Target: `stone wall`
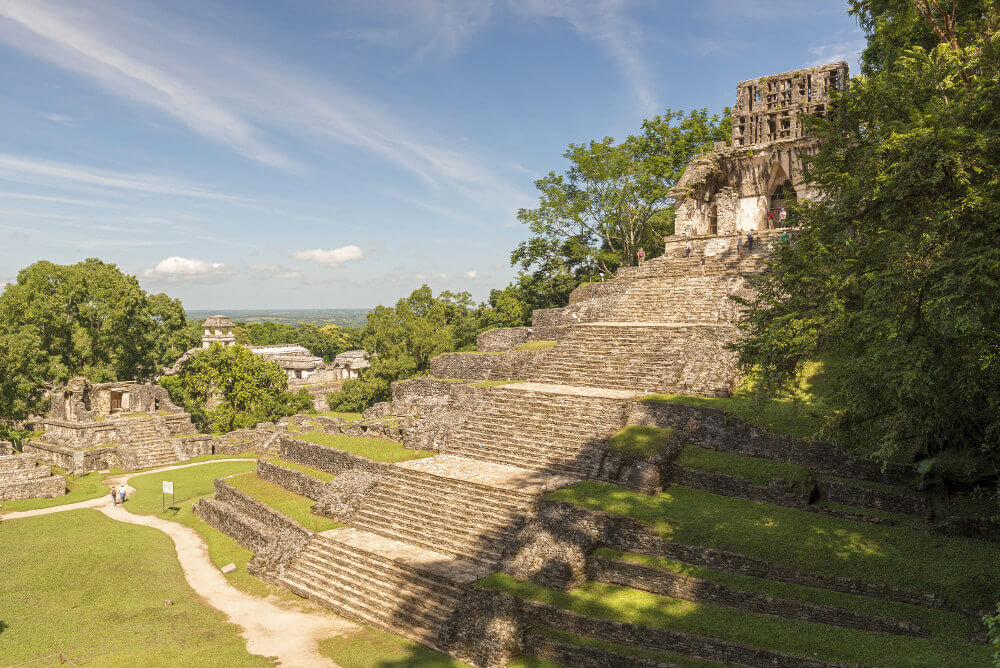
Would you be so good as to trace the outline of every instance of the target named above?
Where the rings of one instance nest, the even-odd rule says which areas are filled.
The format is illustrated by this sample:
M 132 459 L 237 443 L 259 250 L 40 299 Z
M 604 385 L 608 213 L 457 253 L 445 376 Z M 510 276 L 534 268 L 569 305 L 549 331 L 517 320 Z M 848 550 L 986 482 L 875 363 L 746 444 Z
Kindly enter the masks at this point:
M 481 668 L 500 668 L 507 665 L 522 653 L 525 627 L 520 599 L 498 591 L 472 588 L 466 593 L 440 630 L 437 641 L 438 646 L 445 648 L 450 655 Z
M 762 594 L 728 588 L 704 579 L 676 574 L 665 570 L 593 555 L 588 560 L 587 574 L 590 580 L 639 589 L 661 595 L 696 602 L 733 608 L 753 613 L 789 618 L 809 622 L 884 633 L 928 637 L 929 633 L 915 623 L 860 614 L 835 607 L 772 597 Z
M 8 441 L 4 441 L 0 440 L 0 456 L 13 454 L 14 450 L 13 443 Z
M 430 365 L 431 375 L 437 378 L 447 378 L 473 381 L 496 380 L 523 380 L 530 378 L 544 358 L 548 350 L 510 350 L 501 354 L 495 353 L 447 353 L 432 358 Z
M 24 442 L 23 449 L 24 453 L 30 453 L 33 457 L 50 465 L 69 470 L 73 470 L 74 453 L 81 451 L 56 444 L 34 440 Z M 83 461 L 82 472 L 105 470 L 117 465 L 117 446 L 112 447 L 83 450 Z
M 501 352 L 509 350 L 528 341 L 531 331 L 529 327 L 520 327 L 516 328 L 500 328 L 486 331 L 479 334 L 476 339 L 476 351 L 481 352 Z
M 590 668 L 676 668 L 676 664 L 665 664 L 655 661 L 638 657 L 622 655 L 598 648 L 560 642 L 537 634 L 533 634 L 526 637 L 525 654 L 555 663 L 561 666 L 586 666 Z
M 95 422 L 69 422 L 55 419 L 42 421 L 45 431 L 45 441 L 77 449 L 90 448 L 121 443 L 115 422 L 110 420 Z
M 203 498 L 196 503 L 193 509 L 195 513 L 211 526 L 217 529 L 231 538 L 241 546 L 254 553 L 264 550 L 273 538 L 263 525 L 253 520 L 239 511 L 234 507 L 211 498 Z
M 359 455 L 334 448 L 298 440 L 282 434 L 280 441 L 280 454 L 283 459 L 295 462 L 330 473 L 338 475 L 350 470 L 360 469 L 380 476 L 384 474 L 389 464 L 373 461 Z
M 16 500 L 38 498 L 51 498 L 65 494 L 66 481 L 64 477 L 53 475 L 48 466 L 39 465 L 31 454 L 13 454 L 0 456 L 0 501 Z
M 614 549 L 670 559 L 719 571 L 867 596 L 940 609 L 953 609 L 947 600 L 935 593 L 910 590 L 878 582 L 806 571 L 737 553 L 698 546 L 680 544 L 663 538 L 632 518 L 583 508 L 568 502 L 543 499 L 536 504 L 537 514 L 559 519 L 559 526 L 574 530 L 578 536 L 586 536 L 592 545 L 601 544 Z M 518 577 L 525 577 L 519 573 L 511 572 Z
M 880 463 L 855 459 L 842 449 L 833 444 L 784 436 L 765 431 L 717 409 L 661 402 L 640 402 L 634 402 L 629 418 L 629 424 L 672 428 L 687 434 L 690 441 L 707 448 L 739 455 L 768 458 L 804 466 L 826 475 L 855 478 L 889 484 L 905 484 L 915 478 L 911 468 L 889 464 L 884 472 Z
M 528 622 L 545 625 L 564 632 L 598 638 L 604 641 L 622 645 L 645 648 L 731 664 L 780 668 L 831 667 L 839 665 L 713 638 L 664 629 L 589 617 L 541 603 L 524 600 L 523 605 Z
M 262 460 L 257 461 L 257 475 L 262 479 L 273 483 L 283 488 L 314 500 L 320 499 L 328 487 L 327 483 L 305 473 Z

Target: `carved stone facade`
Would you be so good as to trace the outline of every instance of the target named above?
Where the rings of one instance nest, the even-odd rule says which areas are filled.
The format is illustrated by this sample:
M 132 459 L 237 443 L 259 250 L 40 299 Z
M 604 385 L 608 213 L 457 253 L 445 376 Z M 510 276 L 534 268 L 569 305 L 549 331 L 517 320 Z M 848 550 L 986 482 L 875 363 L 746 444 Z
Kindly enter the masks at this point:
M 687 236 L 730 235 L 742 232 L 788 226 L 787 205 L 792 201 L 817 198 L 819 191 L 802 179 L 802 158 L 817 151 L 817 140 L 805 134 L 801 115 L 827 115 L 836 94 L 846 88 L 848 77 L 847 63 L 839 62 L 743 81 L 738 84 L 736 105 L 733 110 L 733 132 L 731 146 L 719 142 L 713 150 L 692 160 L 672 191 L 675 202 L 677 233 Z
M 203 329 L 202 348 L 207 348 L 213 343 L 217 343 L 224 346 L 232 346 L 236 344 L 236 339 L 233 330 L 234 325 L 232 321 L 229 317 L 222 315 L 215 315 L 206 319 L 203 325 Z

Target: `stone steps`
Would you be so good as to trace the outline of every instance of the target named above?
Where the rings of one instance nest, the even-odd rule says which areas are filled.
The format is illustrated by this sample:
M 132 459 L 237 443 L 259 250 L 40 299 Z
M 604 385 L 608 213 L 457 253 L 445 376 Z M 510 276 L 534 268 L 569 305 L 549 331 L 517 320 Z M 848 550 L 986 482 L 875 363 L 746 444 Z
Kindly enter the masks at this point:
M 293 591 L 318 602 L 347 617 L 386 629 L 420 643 L 435 646 L 437 633 L 455 607 L 463 589 L 440 576 L 404 563 L 333 540 L 322 535 L 315 535 L 285 571 L 276 580 Z

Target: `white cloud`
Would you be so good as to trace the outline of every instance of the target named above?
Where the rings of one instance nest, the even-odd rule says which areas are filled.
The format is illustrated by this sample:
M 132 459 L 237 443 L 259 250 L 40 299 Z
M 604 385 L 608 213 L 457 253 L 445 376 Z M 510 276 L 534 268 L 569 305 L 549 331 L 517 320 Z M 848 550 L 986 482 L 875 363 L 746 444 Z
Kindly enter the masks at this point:
M 415 280 L 419 281 L 442 280 L 447 280 L 450 278 L 450 274 L 444 273 L 433 273 L 429 274 L 421 273 L 416 273 L 411 277 Z
M 233 269 L 225 263 L 211 263 L 199 259 L 171 256 L 159 261 L 154 267 L 143 272 L 144 278 L 172 281 L 206 281 L 221 276 L 233 273 Z
M 75 127 L 75 119 L 71 116 L 63 114 L 51 113 L 45 113 L 40 115 L 41 117 L 51 122 L 71 127 Z
M 322 249 L 315 249 L 300 251 L 293 253 L 293 258 L 301 260 L 315 262 L 332 267 L 336 267 L 346 262 L 360 260 L 364 258 L 364 254 L 361 248 L 355 245 L 349 245 L 338 248 L 330 249 L 326 250 Z
M 855 67 L 861 53 L 868 43 L 862 35 L 858 37 L 849 38 L 839 42 L 811 47 L 810 50 L 815 58 L 808 66 L 823 65 L 834 62 L 845 61 L 851 66 Z
M 472 280 L 478 278 L 478 271 L 476 270 L 471 270 L 467 272 L 466 271 L 465 278 Z

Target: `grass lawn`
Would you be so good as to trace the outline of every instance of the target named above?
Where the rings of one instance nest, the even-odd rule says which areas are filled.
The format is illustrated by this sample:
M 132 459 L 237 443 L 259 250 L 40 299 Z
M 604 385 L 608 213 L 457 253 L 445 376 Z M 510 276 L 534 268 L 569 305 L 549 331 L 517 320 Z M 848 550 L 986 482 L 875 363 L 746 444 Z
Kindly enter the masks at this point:
M 198 666 L 268 666 L 271 662 L 247 653 L 245 642 L 223 614 L 206 605 L 185 581 L 172 540 L 156 529 L 118 523 L 93 510 L 77 510 L 45 516 L 0 522 L 0 594 L 0 665 L 13 665 L 62 651 L 77 665 L 107 666 L 122 665 L 150 665 L 153 656 L 157 665 Z M 55 657 L 48 661 L 32 662 L 33 666 L 56 665 Z M 173 606 L 164 606 L 165 600 L 173 600 Z
M 738 552 L 809 571 L 867 579 L 924 591 L 934 591 L 967 608 L 987 608 L 1000 599 L 1000 583 L 997 576 L 1000 559 L 1000 544 L 959 537 L 921 534 L 905 527 L 882 526 L 823 516 L 800 510 L 707 493 L 674 484 L 663 493 L 651 496 L 592 481 L 584 481 L 549 494 L 550 498 L 566 500 L 585 507 L 633 517 L 670 540 Z
M 731 398 L 711 398 L 683 395 L 654 394 L 643 397 L 641 401 L 658 401 L 721 409 L 761 428 L 778 433 L 804 438 L 814 437 L 832 415 L 833 411 L 825 399 L 835 390 L 836 377 L 831 364 L 825 361 L 818 361 L 807 365 L 802 375 L 798 386 L 791 396 L 766 402 L 762 405 L 752 399 L 750 388 L 743 387 L 737 390 Z
M 362 419 L 362 414 L 354 412 L 346 412 L 327 411 L 315 413 L 318 416 L 331 417 L 340 418 L 348 422 L 354 422 Z
M 321 641 L 319 646 L 320 652 L 343 668 L 468 668 L 467 664 L 408 640 L 371 627 L 365 627 L 357 632 Z M 559 668 L 559 664 L 530 657 L 523 657 L 510 664 L 508 668 Z
M 691 602 L 618 586 L 592 582 L 568 593 L 552 590 L 501 574 L 494 574 L 481 582 L 481 586 L 497 589 L 528 599 L 542 602 L 590 616 L 609 619 L 715 637 L 802 656 L 841 662 L 883 666 L 983 666 L 989 664 L 991 648 L 971 644 L 966 639 L 923 639 L 847 629 L 750 613 L 728 608 Z
M 401 443 L 389 440 L 333 434 L 319 431 L 305 433 L 296 437 L 297 439 L 354 453 L 378 462 L 398 462 L 431 456 L 436 453 L 406 449 Z
M 70 504 L 93 499 L 110 493 L 110 488 L 104 485 L 103 481 L 107 474 L 101 474 L 94 472 L 73 476 L 68 474 L 62 469 L 53 467 L 53 472 L 58 475 L 64 475 L 66 479 L 67 491 L 65 495 L 48 499 L 29 499 L 9 501 L 4 501 L 0 510 L 0 515 L 7 512 L 32 510 Z
M 519 380 L 494 380 L 481 381 L 471 384 L 472 387 L 483 388 L 489 388 L 498 386 L 522 383 L 527 381 Z
M 265 596 L 281 590 L 270 586 L 247 573 L 245 567 L 252 556 L 251 552 L 243 548 L 226 535 L 210 526 L 192 512 L 192 507 L 199 498 L 214 494 L 214 479 L 252 471 L 256 468 L 256 461 L 242 462 L 224 462 L 162 472 L 153 472 L 133 477 L 128 483 L 138 491 L 125 504 L 125 509 L 138 514 L 154 515 L 176 521 L 197 531 L 206 542 L 210 558 L 214 565 L 220 568 L 233 562 L 238 569 L 224 576 L 230 583 L 243 591 L 256 596 Z M 174 481 L 176 503 L 165 512 L 161 510 L 162 480 Z
M 681 465 L 702 471 L 727 475 L 733 477 L 743 478 L 755 484 L 766 485 L 779 477 L 784 477 L 788 482 L 805 480 L 814 474 L 811 470 L 805 467 L 764 458 L 759 458 L 720 452 L 695 445 L 689 445 L 682 451 L 677 461 Z
M 255 472 L 250 472 L 227 479 L 231 486 L 273 509 L 295 520 L 304 526 L 318 532 L 345 526 L 326 517 L 313 514 L 311 510 L 315 502 L 307 497 L 297 494 L 258 477 Z
M 276 456 L 266 460 L 270 463 L 301 472 L 316 478 L 327 483 L 337 477 L 336 475 L 295 462 L 288 461 Z
M 543 350 L 550 349 L 556 346 L 558 342 L 554 340 L 541 340 L 539 341 L 533 341 L 524 343 L 519 345 L 514 348 L 516 350 Z
M 631 459 L 648 459 L 662 452 L 667 446 L 670 440 L 676 433 L 674 429 L 632 425 L 623 429 L 613 436 L 609 441 L 611 449 Z

